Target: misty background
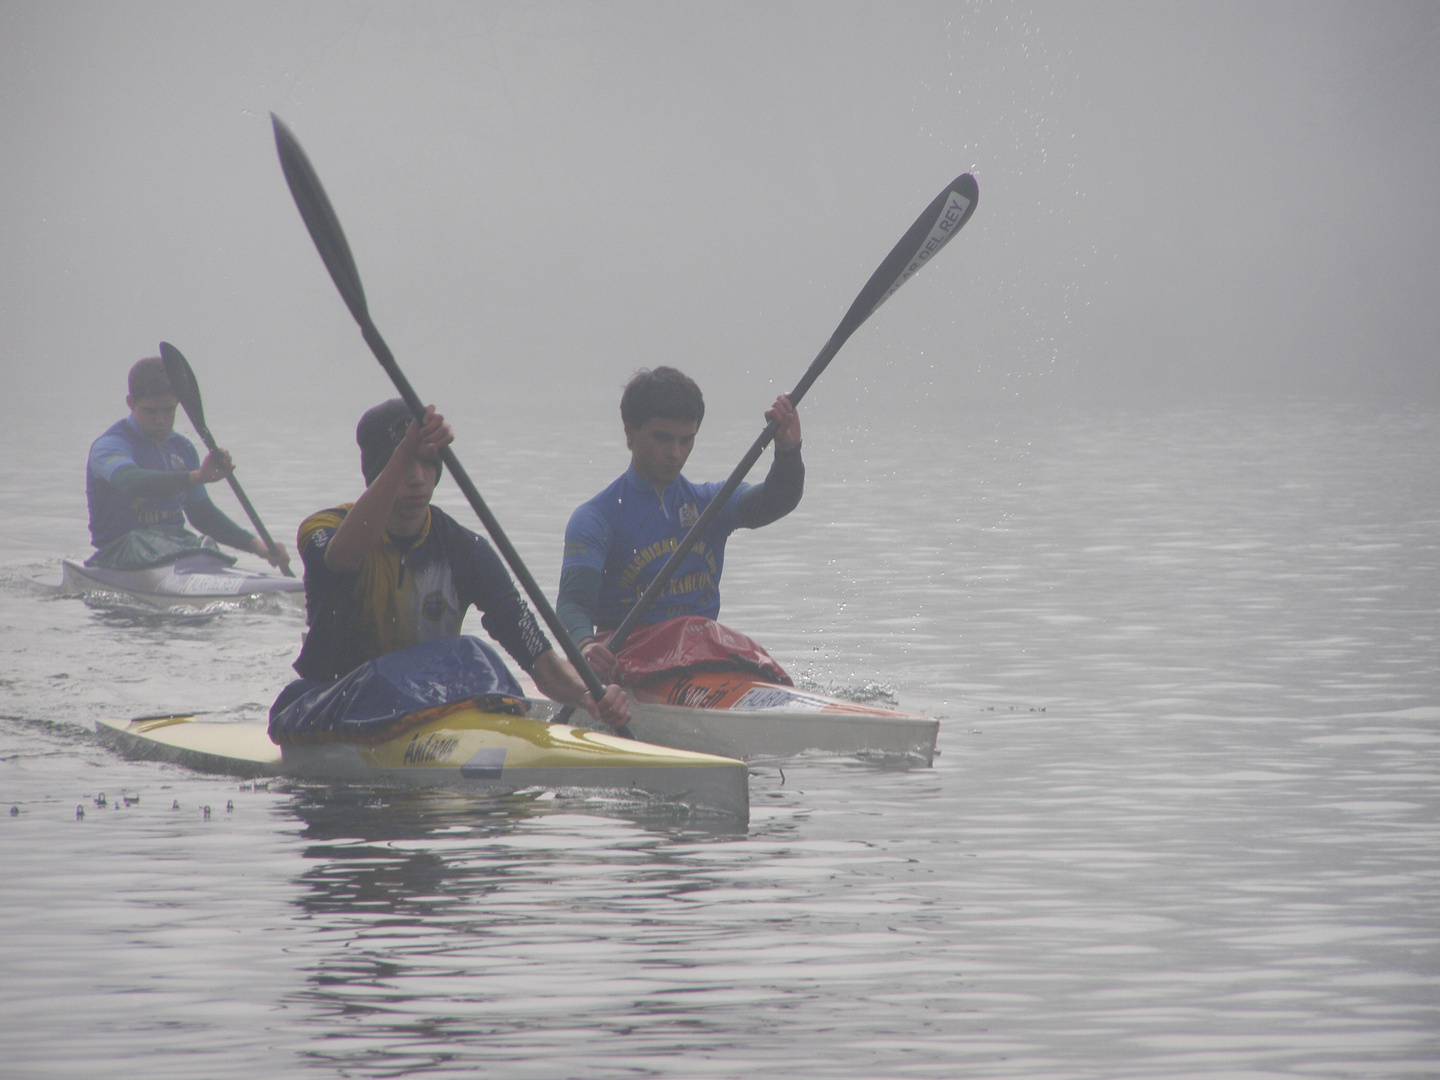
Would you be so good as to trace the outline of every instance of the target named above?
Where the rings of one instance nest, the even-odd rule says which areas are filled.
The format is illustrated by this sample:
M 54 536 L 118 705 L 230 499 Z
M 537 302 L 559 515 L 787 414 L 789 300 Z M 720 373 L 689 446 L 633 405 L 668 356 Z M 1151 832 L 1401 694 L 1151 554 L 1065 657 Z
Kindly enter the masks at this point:
M 960 171 L 977 175 L 981 205 L 964 234 L 857 332 L 806 401 L 809 430 L 843 415 L 876 435 L 909 416 L 960 417 L 1071 402 L 1140 408 L 1308 398 L 1440 402 L 1440 7 L 1432 3 L 246 3 L 10 3 L 0 7 L 0 353 L 5 373 L 0 418 L 9 430 L 65 431 L 79 469 L 87 443 L 122 413 L 126 368 L 168 339 L 191 358 L 219 439 L 241 451 L 248 433 L 278 437 L 294 424 L 349 440 L 359 411 L 391 394 L 305 233 L 275 158 L 269 113 L 288 122 L 316 166 L 351 242 L 376 322 L 421 395 L 466 424 L 518 424 L 530 439 L 554 439 L 569 419 L 616 416 L 619 387 L 637 367 L 671 362 L 698 378 L 715 415 L 758 429 L 760 410 L 803 372 L 872 271 L 924 205 Z M 616 420 L 615 473 L 625 463 Z

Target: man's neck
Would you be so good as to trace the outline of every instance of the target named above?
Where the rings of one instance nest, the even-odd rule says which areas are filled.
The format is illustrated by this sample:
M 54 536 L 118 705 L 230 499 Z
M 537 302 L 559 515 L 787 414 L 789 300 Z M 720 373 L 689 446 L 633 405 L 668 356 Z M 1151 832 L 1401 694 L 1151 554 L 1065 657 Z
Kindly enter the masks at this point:
M 632 467 L 637 475 L 643 482 L 654 490 L 658 497 L 663 500 L 664 492 L 669 485 L 664 483 L 657 482 L 644 474 L 632 459 Z
M 430 507 L 426 506 L 423 512 L 417 515 L 405 515 L 393 514 L 387 523 L 386 530 L 388 535 L 398 540 L 412 539 L 417 536 L 423 531 L 430 514 Z
M 159 436 L 154 435 L 149 432 L 136 421 L 133 414 L 129 418 L 132 424 L 142 436 L 157 446 L 162 446 L 166 440 L 173 432 L 173 428 L 168 430 Z

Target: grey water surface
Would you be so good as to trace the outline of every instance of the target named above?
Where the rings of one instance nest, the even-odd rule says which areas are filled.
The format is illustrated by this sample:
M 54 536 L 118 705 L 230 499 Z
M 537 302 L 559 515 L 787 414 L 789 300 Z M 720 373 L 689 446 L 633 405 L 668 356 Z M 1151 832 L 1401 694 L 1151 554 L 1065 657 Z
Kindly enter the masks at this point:
M 804 685 L 887 701 L 941 717 L 940 755 L 930 770 L 811 760 L 752 769 L 749 829 L 713 831 L 683 815 L 544 797 L 487 801 L 439 794 L 249 782 L 120 758 L 94 741 L 94 718 L 191 709 L 256 718 L 286 679 L 304 621 L 294 608 L 245 603 L 186 618 L 58 596 L 33 580 L 85 546 L 80 449 L 49 433 L 0 431 L 0 968 L 0 1077 L 143 1076 L 147 1078 L 471 1075 L 514 1077 L 1410 1077 L 1440 1074 L 1440 412 L 1430 407 L 1276 406 L 1134 414 L 1093 412 L 837 425 L 818 401 L 806 418 L 806 500 L 790 519 L 730 544 L 723 619 L 757 637 Z M 543 440 L 503 416 L 455 447 L 538 578 L 553 589 L 567 512 L 625 464 L 611 424 Z M 259 446 L 229 432 L 249 493 L 276 535 L 290 537 L 302 514 L 353 496 L 358 470 L 347 432 L 315 429 Z M 723 476 L 760 425 L 706 426 L 692 477 Z M 466 519 L 453 485 L 440 500 Z

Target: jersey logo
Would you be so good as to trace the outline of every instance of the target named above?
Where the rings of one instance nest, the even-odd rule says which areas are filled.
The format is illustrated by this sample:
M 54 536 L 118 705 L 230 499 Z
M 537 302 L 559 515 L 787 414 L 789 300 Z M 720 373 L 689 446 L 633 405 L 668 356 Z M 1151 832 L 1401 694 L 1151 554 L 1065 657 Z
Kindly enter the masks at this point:
M 178 470 L 184 469 L 186 464 L 182 457 L 177 453 L 170 453 L 170 460 L 173 467 Z
M 438 622 L 444 614 L 445 608 L 444 596 L 441 591 L 437 590 L 426 595 L 422 603 L 421 610 L 423 616 L 428 620 Z
M 679 511 L 679 517 L 682 527 L 687 530 L 691 529 L 698 521 L 700 516 L 695 503 L 685 503 L 680 506 Z

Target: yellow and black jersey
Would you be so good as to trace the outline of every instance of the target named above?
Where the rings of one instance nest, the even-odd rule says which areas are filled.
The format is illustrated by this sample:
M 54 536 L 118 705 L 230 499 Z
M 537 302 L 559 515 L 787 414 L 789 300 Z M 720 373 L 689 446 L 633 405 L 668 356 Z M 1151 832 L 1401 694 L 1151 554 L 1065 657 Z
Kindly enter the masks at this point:
M 431 506 L 424 528 L 414 537 L 383 536 L 355 573 L 340 573 L 324 565 L 325 549 L 353 504 L 346 504 L 310 515 L 299 528 L 298 545 L 304 564 L 308 630 L 302 650 L 293 667 L 303 678 L 321 680 L 337 679 L 362 663 L 421 642 L 459 634 L 466 610 L 473 605 L 482 613 L 482 626 L 528 672 L 537 658 L 551 646 L 493 548 L 484 539 L 461 526 L 439 509 Z

